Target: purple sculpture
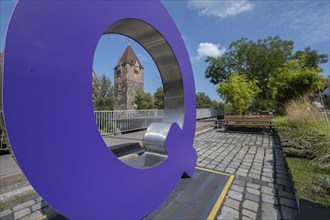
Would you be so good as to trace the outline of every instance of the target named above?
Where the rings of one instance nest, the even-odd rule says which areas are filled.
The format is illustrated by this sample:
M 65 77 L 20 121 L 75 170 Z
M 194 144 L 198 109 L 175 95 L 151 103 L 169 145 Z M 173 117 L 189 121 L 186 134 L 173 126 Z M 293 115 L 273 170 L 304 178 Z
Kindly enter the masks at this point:
M 47 202 L 60 213 L 72 219 L 134 219 L 143 218 L 160 206 L 176 186 L 183 174 L 193 175 L 197 157 L 193 144 L 195 128 L 195 93 L 193 77 L 190 61 L 181 36 L 170 16 L 159 1 L 36 1 L 20 0 L 17 5 L 11 20 L 6 39 L 4 59 L 4 77 L 3 96 L 5 120 L 9 138 L 18 163 L 30 183 L 43 198 Z M 121 162 L 107 148 L 97 128 L 93 112 L 92 97 L 92 66 L 95 49 L 101 34 L 117 33 L 126 35 L 138 41 L 152 56 L 161 73 L 165 92 L 165 122 L 151 125 L 143 141 L 147 151 L 165 155 L 161 163 L 150 166 L 137 165 L 133 167 Z M 148 162 L 147 153 L 143 161 Z

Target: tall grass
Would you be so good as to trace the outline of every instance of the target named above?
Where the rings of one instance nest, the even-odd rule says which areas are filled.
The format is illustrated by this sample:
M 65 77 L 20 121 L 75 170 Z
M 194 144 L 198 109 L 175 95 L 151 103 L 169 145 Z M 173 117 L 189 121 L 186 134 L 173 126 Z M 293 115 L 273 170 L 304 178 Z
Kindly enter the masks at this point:
M 330 126 L 329 119 L 324 110 L 321 110 L 313 105 L 307 97 L 303 97 L 292 101 L 287 104 L 285 109 L 286 115 L 284 118 L 278 118 L 277 121 L 276 126 L 281 136 L 283 136 L 290 142 L 290 146 L 293 146 L 290 155 L 300 157 L 306 157 L 312 159 L 311 165 L 330 171 Z

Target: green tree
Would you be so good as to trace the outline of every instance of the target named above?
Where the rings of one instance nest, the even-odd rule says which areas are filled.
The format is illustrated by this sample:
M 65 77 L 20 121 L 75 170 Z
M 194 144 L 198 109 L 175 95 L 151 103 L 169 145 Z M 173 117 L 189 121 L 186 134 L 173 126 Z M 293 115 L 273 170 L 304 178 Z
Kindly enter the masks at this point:
M 163 89 L 162 87 L 158 87 L 155 93 L 154 94 L 154 99 L 155 105 L 157 109 L 164 109 L 164 94 Z
M 134 104 L 136 105 L 138 110 L 153 109 L 155 108 L 154 100 L 153 96 L 149 93 L 146 93 L 140 90 L 140 91 L 137 92 L 135 97 Z
M 229 48 L 230 50 L 222 56 L 217 58 L 209 57 L 206 60 L 209 66 L 206 70 L 205 75 L 212 83 L 217 84 L 224 82 L 228 82 L 232 73 L 236 73 L 240 75 L 245 75 L 248 80 L 257 80 L 257 85 L 260 91 L 251 106 L 251 111 L 264 110 L 271 110 L 275 108 L 277 104 L 274 94 L 274 89 L 269 84 L 270 78 L 274 78 L 280 69 L 287 63 L 293 60 L 298 60 L 302 57 L 305 57 L 304 64 L 306 68 L 313 68 L 320 73 L 323 70 L 317 66 L 322 63 L 326 63 L 328 59 L 326 54 L 320 54 L 315 50 L 307 48 L 303 51 L 297 51 L 294 55 L 293 52 L 294 41 L 281 40 L 279 36 L 264 38 L 255 42 L 249 41 L 246 37 L 232 43 Z
M 310 62 L 305 56 L 301 56 L 295 60 L 290 61 L 284 64 L 283 67 L 279 68 L 276 75 L 270 78 L 269 82 L 269 86 L 273 93 L 276 103 L 277 111 L 282 112 L 284 106 L 287 102 L 296 98 L 304 96 L 307 93 L 312 93 L 316 91 L 321 88 L 325 81 L 324 77 L 320 73 L 319 75 L 320 69 L 317 67 L 309 67 Z
M 210 108 L 222 108 L 221 103 L 216 101 L 217 100 L 212 100 L 210 104 Z
M 213 100 L 207 95 L 203 92 L 198 92 L 196 95 L 196 107 L 199 108 L 220 108 L 221 106 L 222 105 L 218 102 L 214 100 Z
M 293 58 L 298 60 L 302 57 L 304 57 L 304 59 L 305 67 L 310 68 L 319 68 L 319 64 L 323 64 L 328 62 L 328 55 L 326 54 L 318 54 L 318 51 L 314 49 L 313 51 L 310 47 L 308 47 L 303 50 L 304 51 L 299 50 L 295 53 Z
M 282 40 L 277 36 L 275 37 L 269 37 L 265 39 L 260 39 L 256 42 L 250 41 L 246 38 L 242 38 L 239 40 L 231 43 L 229 49 L 231 49 L 222 56 L 217 58 L 209 57 L 205 60 L 209 65 L 204 75 L 213 83 L 218 84 L 223 81 L 228 81 L 231 73 L 244 74 L 250 79 L 254 79 L 259 81 L 258 83 L 262 89 L 265 86 L 261 86 L 267 81 L 268 77 L 292 57 L 293 41 Z
M 95 96 L 94 109 L 97 110 L 113 110 L 114 108 L 114 88 L 109 77 L 107 75 L 103 74 L 100 76 L 98 76 L 98 83 L 93 84 L 93 95 Z M 98 87 L 97 89 L 94 87 Z
M 198 92 L 196 95 L 196 107 L 199 108 L 210 108 L 211 106 L 211 100 L 209 96 L 208 96 L 203 92 Z
M 241 75 L 234 73 L 230 75 L 228 82 L 221 82 L 217 90 L 217 91 L 227 104 L 230 104 L 232 107 L 232 113 L 242 115 L 247 113 L 249 108 L 252 104 L 254 99 L 258 94 L 260 90 L 257 86 L 257 80 L 249 80 L 245 75 Z

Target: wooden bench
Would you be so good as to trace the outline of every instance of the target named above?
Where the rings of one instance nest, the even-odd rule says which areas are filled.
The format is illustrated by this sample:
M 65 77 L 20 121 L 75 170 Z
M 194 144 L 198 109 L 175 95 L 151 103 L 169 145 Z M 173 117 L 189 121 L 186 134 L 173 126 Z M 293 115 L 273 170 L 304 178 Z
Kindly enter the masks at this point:
M 231 115 L 229 116 L 224 116 L 224 123 L 223 125 L 226 129 L 227 132 L 228 128 L 229 127 L 240 127 L 259 128 L 270 128 L 272 132 L 272 128 L 274 125 L 274 115 L 249 115 L 241 116 L 235 115 Z

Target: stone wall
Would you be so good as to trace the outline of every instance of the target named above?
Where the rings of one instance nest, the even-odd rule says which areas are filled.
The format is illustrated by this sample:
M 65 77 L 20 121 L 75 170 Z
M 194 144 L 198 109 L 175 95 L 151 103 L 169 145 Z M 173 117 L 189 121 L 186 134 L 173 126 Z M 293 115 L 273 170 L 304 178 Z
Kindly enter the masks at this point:
M 115 109 L 118 110 L 129 110 L 134 109 L 134 101 L 136 93 L 140 90 L 144 90 L 144 69 L 137 64 L 133 65 L 129 63 L 123 64 L 119 62 L 114 70 L 114 75 L 115 93 L 114 91 L 115 99 L 115 104 L 116 102 Z

